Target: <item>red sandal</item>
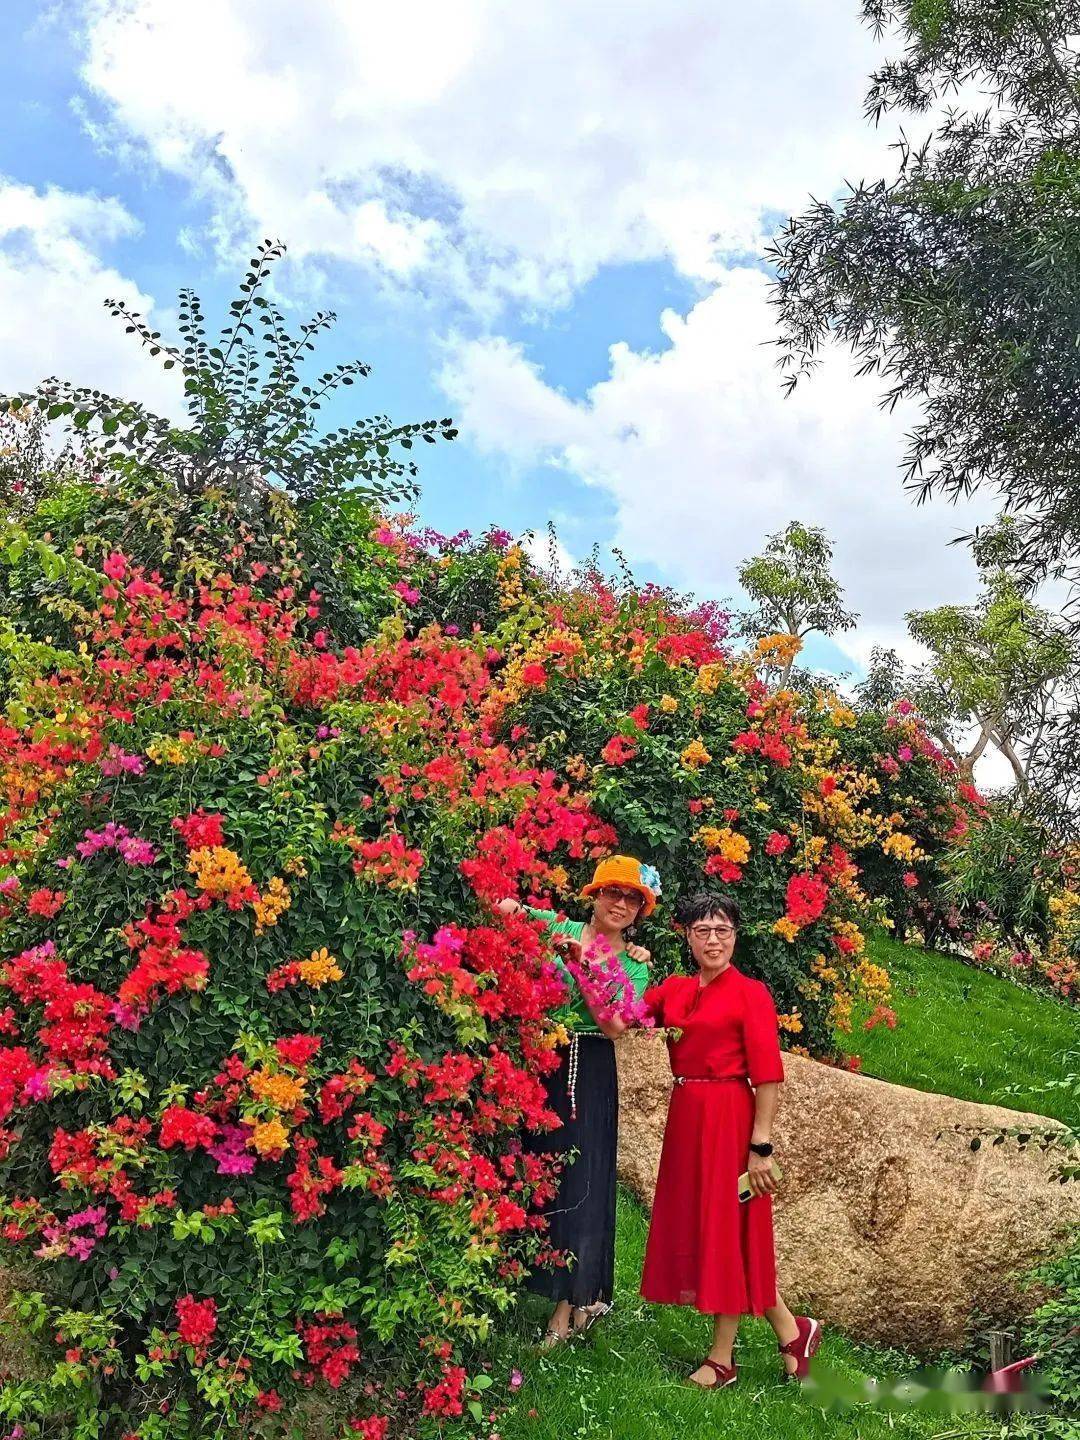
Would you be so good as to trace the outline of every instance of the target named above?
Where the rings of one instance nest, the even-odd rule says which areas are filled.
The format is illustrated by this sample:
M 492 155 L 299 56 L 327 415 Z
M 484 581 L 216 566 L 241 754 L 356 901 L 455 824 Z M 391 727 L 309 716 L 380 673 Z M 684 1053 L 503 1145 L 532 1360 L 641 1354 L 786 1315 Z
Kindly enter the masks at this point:
M 715 1382 L 710 1385 L 702 1385 L 688 1377 L 688 1382 L 701 1389 L 708 1390 L 728 1387 L 736 1382 L 738 1374 L 738 1367 L 733 1364 L 729 1367 L 723 1365 L 706 1357 L 701 1363 L 700 1368 L 707 1366 L 713 1370 L 716 1376 Z
M 822 1334 L 822 1328 L 820 1322 L 810 1317 L 795 1316 L 799 1334 L 791 1341 L 778 1346 L 779 1352 L 796 1358 L 796 1369 L 792 1372 L 786 1372 L 790 1377 L 802 1381 L 809 1373 L 810 1361 L 820 1345 Z

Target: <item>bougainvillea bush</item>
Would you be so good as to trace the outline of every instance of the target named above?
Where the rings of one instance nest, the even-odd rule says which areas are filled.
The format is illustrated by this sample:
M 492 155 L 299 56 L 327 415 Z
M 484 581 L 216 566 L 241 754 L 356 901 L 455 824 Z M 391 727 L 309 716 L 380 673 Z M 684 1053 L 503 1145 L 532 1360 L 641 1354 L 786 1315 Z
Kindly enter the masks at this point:
M 307 1390 L 341 1397 L 342 1420 L 367 1438 L 483 1432 L 493 1411 L 482 1343 L 530 1263 L 551 1263 L 537 1210 L 552 1190 L 549 1162 L 522 1153 L 522 1132 L 551 1125 L 540 1080 L 553 1063 L 565 993 L 533 922 L 494 910 L 507 893 L 568 907 L 600 854 L 627 849 L 661 869 L 666 900 L 643 934 L 660 973 L 678 962 L 669 902 L 702 881 L 737 895 L 747 915 L 740 962 L 771 984 L 789 1045 L 827 1059 L 860 1001 L 874 1023 L 892 1023 L 887 975 L 863 954 L 863 926 L 928 878 L 933 854 L 968 803 L 914 716 L 899 711 L 870 726 L 831 694 L 772 691 L 761 677 L 790 637 L 766 637 L 751 655 L 735 654 L 716 610 L 587 574 L 557 583 L 536 572 L 505 533 L 441 540 L 348 495 L 297 505 L 271 490 L 254 509 L 225 487 L 180 492 L 169 477 L 133 467 L 70 472 L 37 487 L 4 572 L 0 852 L 0 1233 L 11 1268 L 32 1277 L 8 1313 L 38 1335 L 47 1364 L 0 1389 L 0 1419 L 23 1434 L 172 1438 L 277 1432 Z

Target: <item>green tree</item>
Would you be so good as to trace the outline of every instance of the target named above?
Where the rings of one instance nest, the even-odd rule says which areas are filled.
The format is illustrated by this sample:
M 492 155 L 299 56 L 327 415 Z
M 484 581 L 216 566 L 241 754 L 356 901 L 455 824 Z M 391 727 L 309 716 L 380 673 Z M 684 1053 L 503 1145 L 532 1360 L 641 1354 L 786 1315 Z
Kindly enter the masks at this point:
M 815 367 L 823 344 L 832 337 L 852 349 L 862 369 L 885 381 L 884 405 L 914 398 L 923 412 L 908 441 L 907 479 L 920 493 L 959 496 L 987 483 L 1000 486 L 1011 508 L 1025 513 L 1025 558 L 1039 572 L 1075 568 L 1080 521 L 1080 350 L 1075 343 L 1080 294 L 1080 56 L 1067 40 L 1080 30 L 1080 4 L 1029 0 L 887 0 L 863 0 L 863 15 L 878 34 L 898 30 L 906 50 L 873 74 L 866 106 L 873 120 L 890 110 L 922 111 L 945 102 L 962 86 L 977 87 L 996 102 L 984 110 L 952 109 L 924 145 L 900 144 L 896 177 L 851 186 L 838 204 L 818 203 L 786 226 L 774 247 L 782 351 L 790 385 Z
M 769 535 L 763 552 L 744 561 L 738 569 L 738 580 L 755 607 L 742 618 L 743 633 L 754 638 L 773 633 L 785 633 L 801 640 L 814 631 L 828 636 L 853 628 L 858 617 L 844 608 L 844 589 L 832 574 L 833 548 L 825 530 L 793 521 L 782 531 Z M 783 663 L 779 682 L 782 687 L 789 682 L 794 656 Z
M 1060 623 L 1022 591 L 1013 576 L 1000 569 L 985 575 L 983 593 L 972 606 L 947 605 L 907 614 L 908 632 L 932 653 L 930 663 L 910 675 L 909 696 L 918 704 L 931 732 L 969 780 L 979 756 L 992 744 L 1009 762 L 1019 796 L 1027 796 L 1031 782 L 1031 763 L 1037 756 L 1054 707 L 1058 686 L 1076 664 L 1076 644 Z M 966 749 L 961 749 L 960 734 L 976 735 Z
M 189 423 L 182 427 L 139 404 L 54 378 L 44 380 L 34 393 L 0 398 L 0 415 L 34 409 L 50 421 L 64 420 L 83 451 L 105 468 L 127 474 L 140 471 L 169 478 L 182 494 L 197 493 L 209 486 L 229 489 L 254 514 L 259 512 L 268 487 L 282 491 L 301 505 L 316 503 L 341 489 L 380 499 L 415 496 L 417 467 L 407 455 L 416 440 L 452 439 L 456 434 L 449 419 L 397 425 L 380 415 L 323 432 L 319 425 L 321 409 L 336 392 L 370 375 L 370 366 L 360 361 L 341 362 L 308 381 L 301 368 L 321 335 L 335 324 L 334 312 L 319 312 L 291 334 L 284 316 L 265 293 L 274 265 L 284 257 L 285 246 L 266 240 L 257 248 L 217 341 L 208 341 L 201 301 L 191 289 L 180 292 L 178 345 L 170 345 L 122 300 L 105 300 L 105 305 L 167 370 L 179 370 Z

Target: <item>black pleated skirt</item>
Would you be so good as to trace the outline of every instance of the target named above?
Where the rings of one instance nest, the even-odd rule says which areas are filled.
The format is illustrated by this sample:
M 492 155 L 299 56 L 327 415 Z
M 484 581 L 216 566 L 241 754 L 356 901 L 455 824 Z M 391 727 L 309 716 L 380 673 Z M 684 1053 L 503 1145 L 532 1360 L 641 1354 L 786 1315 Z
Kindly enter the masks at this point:
M 534 1270 L 526 1283 L 529 1291 L 579 1307 L 613 1299 L 618 1100 L 617 1070 L 613 1042 L 600 1034 L 579 1035 L 576 1088 L 576 1119 L 572 1117 L 568 1086 L 570 1047 L 559 1047 L 560 1067 L 545 1078 L 549 1106 L 562 1120 L 562 1127 L 545 1133 L 530 1132 L 524 1136 L 524 1147 L 533 1153 L 579 1154 L 562 1172 L 558 1194 L 546 1210 L 550 1246 L 566 1253 L 568 1265 Z

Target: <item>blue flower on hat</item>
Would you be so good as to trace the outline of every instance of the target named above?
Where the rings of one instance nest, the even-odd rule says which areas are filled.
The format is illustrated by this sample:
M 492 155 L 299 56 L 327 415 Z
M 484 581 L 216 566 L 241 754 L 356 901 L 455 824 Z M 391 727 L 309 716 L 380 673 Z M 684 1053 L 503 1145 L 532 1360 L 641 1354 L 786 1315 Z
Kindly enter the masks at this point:
M 639 879 L 641 884 L 647 887 L 658 898 L 661 894 L 661 881 L 659 873 L 655 867 L 642 863 L 640 867 Z

